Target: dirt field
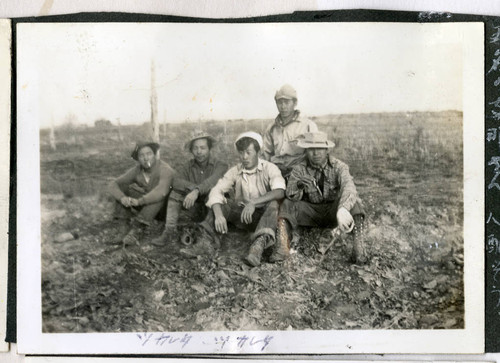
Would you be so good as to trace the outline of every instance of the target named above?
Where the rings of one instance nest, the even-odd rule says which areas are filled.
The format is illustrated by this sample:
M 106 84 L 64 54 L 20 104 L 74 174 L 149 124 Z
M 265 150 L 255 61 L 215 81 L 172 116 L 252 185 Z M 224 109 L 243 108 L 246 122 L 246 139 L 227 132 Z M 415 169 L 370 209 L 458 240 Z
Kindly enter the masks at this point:
M 318 124 L 337 144 L 333 154 L 349 164 L 368 215 L 368 242 L 371 259 L 369 264 L 361 267 L 348 262 L 351 242 L 348 236 L 341 236 L 326 254 L 320 254 L 321 247 L 329 243 L 328 233 L 317 229 L 300 230 L 300 241 L 294 241 L 292 258 L 280 264 L 263 263 L 260 267 L 250 268 L 242 260 L 249 246 L 248 235 L 234 231 L 224 237 L 219 254 L 210 257 L 193 255 L 179 245 L 157 248 L 148 242 L 161 232 L 162 225 L 159 221 L 147 234 L 140 246 L 123 248 L 113 242 L 125 232 L 112 218 L 113 203 L 103 196 L 102 187 L 135 163 L 129 156 L 135 139 L 145 132 L 145 126 L 123 127 L 120 134 L 117 128 L 79 128 L 67 126 L 56 131 L 57 151 L 50 150 L 47 130 L 41 130 L 42 249 L 42 303 L 44 332 L 117 332 L 142 331 L 255 330 L 354 329 L 455 329 L 464 327 L 463 264 L 463 203 L 462 114 L 457 112 L 337 115 L 314 118 Z M 231 146 L 235 135 L 245 129 L 261 131 L 271 120 L 237 120 L 224 122 L 207 122 L 202 125 L 221 139 L 216 153 L 233 164 L 237 158 Z M 169 124 L 164 132 L 161 157 L 175 167 L 186 161 L 189 155 L 179 149 L 196 124 Z M 67 242 L 57 242 L 64 233 L 71 233 Z

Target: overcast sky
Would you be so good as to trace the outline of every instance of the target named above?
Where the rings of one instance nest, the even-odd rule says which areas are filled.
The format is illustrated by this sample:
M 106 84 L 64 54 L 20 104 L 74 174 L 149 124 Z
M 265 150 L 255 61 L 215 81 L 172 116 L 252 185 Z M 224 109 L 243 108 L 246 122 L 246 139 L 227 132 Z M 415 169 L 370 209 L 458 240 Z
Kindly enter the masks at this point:
M 92 124 L 98 118 L 106 118 L 115 123 L 118 117 L 122 124 L 141 123 L 150 119 L 151 61 L 155 62 L 159 117 L 168 121 L 253 118 L 273 118 L 277 113 L 273 98 L 276 90 L 286 82 L 297 88 L 300 111 L 309 116 L 339 113 L 445 110 L 462 110 L 462 29 L 456 24 L 377 24 L 371 23 L 255 24 L 46 24 L 18 24 L 18 87 L 38 101 L 37 108 L 41 127 L 63 123 L 68 114 L 74 114 L 78 123 Z

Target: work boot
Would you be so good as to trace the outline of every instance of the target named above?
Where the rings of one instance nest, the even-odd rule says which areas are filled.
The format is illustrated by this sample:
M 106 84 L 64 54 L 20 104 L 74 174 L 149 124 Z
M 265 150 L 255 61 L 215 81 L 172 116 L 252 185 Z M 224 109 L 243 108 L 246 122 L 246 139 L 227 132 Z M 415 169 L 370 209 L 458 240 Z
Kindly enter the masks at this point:
M 141 223 L 134 221 L 131 228 L 127 234 L 122 240 L 123 245 L 126 246 L 135 245 L 139 245 L 139 242 L 143 235 L 144 230 L 146 226 L 141 224 Z
M 353 240 L 353 246 L 352 250 L 351 259 L 355 264 L 360 265 L 364 264 L 368 262 L 368 258 L 367 253 L 365 247 L 365 231 L 366 227 L 364 221 L 364 216 L 360 215 L 353 215 L 354 223 L 354 227 L 352 232 Z
M 151 240 L 151 244 L 160 247 L 166 246 L 170 241 L 174 241 L 177 233 L 175 227 L 166 227 L 163 231 L 161 235 Z
M 249 252 L 245 259 L 250 265 L 255 267 L 260 265 L 262 257 L 263 251 L 269 246 L 268 242 L 271 236 L 266 235 L 262 235 L 257 237 L 250 247 Z
M 277 234 L 276 241 L 273 253 L 269 258 L 270 262 L 275 262 L 282 261 L 288 258 L 290 253 L 290 233 L 291 228 L 288 222 L 285 219 L 281 218 L 278 221 Z

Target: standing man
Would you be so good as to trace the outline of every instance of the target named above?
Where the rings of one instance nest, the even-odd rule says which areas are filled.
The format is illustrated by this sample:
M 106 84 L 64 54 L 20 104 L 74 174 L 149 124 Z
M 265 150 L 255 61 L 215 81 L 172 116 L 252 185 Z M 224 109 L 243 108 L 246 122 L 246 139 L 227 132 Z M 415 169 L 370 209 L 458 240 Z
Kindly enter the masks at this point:
M 167 244 L 169 240 L 175 240 L 177 233 L 177 227 L 179 219 L 185 224 L 197 223 L 203 221 L 207 214 L 208 209 L 205 205 L 208 194 L 213 187 L 228 169 L 227 163 L 220 161 L 211 154 L 211 150 L 216 143 L 216 139 L 210 135 L 202 131 L 195 131 L 192 135 L 190 139 L 185 145 L 185 149 L 191 152 L 193 156 L 182 168 L 176 175 L 173 182 L 173 189 L 168 198 L 166 220 L 165 228 L 161 236 L 153 240 L 152 243 L 159 246 Z
M 286 198 L 280 209 L 278 227 L 278 242 L 270 261 L 277 261 L 285 259 L 288 255 L 288 240 L 291 230 L 295 230 L 299 226 L 331 228 L 338 226 L 343 232 L 352 233 L 353 239 L 352 261 L 358 264 L 367 263 L 367 258 L 363 242 L 364 228 L 364 212 L 363 207 L 347 165 L 329 154 L 328 149 L 335 146 L 333 142 L 327 140 L 327 135 L 322 132 L 304 134 L 304 138 L 299 140 L 298 146 L 306 150 L 306 159 L 294 167 L 289 179 L 286 191 Z
M 121 219 L 131 219 L 131 227 L 128 233 L 122 240 L 124 245 L 138 244 L 145 228 L 149 226 L 160 210 L 165 204 L 165 199 L 169 194 L 175 172 L 168 164 L 162 161 L 157 158 L 157 152 L 160 144 L 152 142 L 138 142 L 131 156 L 138 164 L 110 183 L 107 191 L 118 201 L 115 211 L 115 217 Z
M 300 118 L 300 111 L 296 110 L 297 102 L 297 92 L 292 86 L 285 84 L 275 93 L 275 100 L 279 113 L 274 122 L 269 126 L 264 134 L 263 141 L 263 158 L 277 165 L 286 179 L 289 176 L 293 167 L 305 159 L 303 149 L 297 146 L 296 139 L 305 133 L 318 131 L 317 125 L 312 121 Z
M 263 251 L 275 243 L 275 234 L 278 218 L 279 200 L 283 199 L 285 194 L 285 181 L 278 167 L 270 162 L 258 158 L 262 143 L 262 137 L 256 132 L 246 132 L 239 135 L 236 140 L 235 145 L 238 152 L 240 163 L 230 169 L 210 192 L 207 206 L 211 209 L 205 220 L 201 224 L 201 232 L 197 242 L 201 244 L 218 245 L 219 234 L 224 234 L 228 232 L 228 222 L 239 228 L 254 232 L 252 236 L 252 244 L 246 257 L 246 261 L 252 266 L 256 266 L 260 264 Z M 226 193 L 235 196 L 230 199 L 226 199 Z

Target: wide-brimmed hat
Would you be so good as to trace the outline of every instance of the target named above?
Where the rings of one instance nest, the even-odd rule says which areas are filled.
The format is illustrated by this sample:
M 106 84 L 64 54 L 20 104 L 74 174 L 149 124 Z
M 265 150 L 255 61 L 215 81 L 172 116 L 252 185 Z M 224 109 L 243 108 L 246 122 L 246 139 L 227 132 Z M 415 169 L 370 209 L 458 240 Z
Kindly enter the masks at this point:
M 297 100 L 297 93 L 295 89 L 290 85 L 288 84 L 284 84 L 280 89 L 276 91 L 275 96 L 275 100 L 282 99 L 282 98 L 287 99 L 293 99 Z
M 207 133 L 201 130 L 195 130 L 191 135 L 189 141 L 186 142 L 184 146 L 186 150 L 190 151 L 191 149 L 192 143 L 196 140 L 205 138 L 211 141 L 212 145 L 212 146 L 216 144 L 218 142 L 217 141 L 214 137 Z
M 247 137 L 256 140 L 260 148 L 262 149 L 263 145 L 263 141 L 262 137 L 259 133 L 251 131 L 247 131 L 240 134 L 238 136 L 235 141 L 235 146 L 236 148 L 236 143 L 241 139 Z
M 161 146 L 157 143 L 149 141 L 140 141 L 138 142 L 137 142 L 135 147 L 131 155 L 131 156 L 134 160 L 138 160 L 138 154 L 140 150 L 144 147 L 150 147 L 155 154 L 156 154 L 160 147 Z
M 331 148 L 335 147 L 335 143 L 327 139 L 327 134 L 323 132 L 315 132 L 313 133 L 304 133 L 301 137 L 297 138 L 297 146 L 305 149 L 310 148 Z

